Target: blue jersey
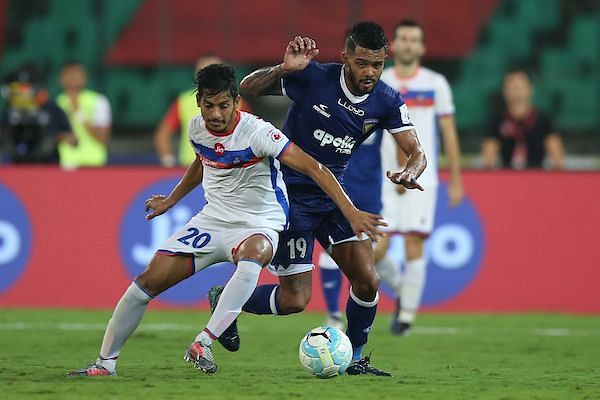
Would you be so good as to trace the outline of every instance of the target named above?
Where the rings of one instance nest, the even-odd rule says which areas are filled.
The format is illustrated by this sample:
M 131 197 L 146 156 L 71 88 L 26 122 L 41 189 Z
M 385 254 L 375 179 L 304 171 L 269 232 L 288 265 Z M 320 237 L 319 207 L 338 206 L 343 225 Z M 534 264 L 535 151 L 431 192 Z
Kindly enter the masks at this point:
M 349 159 L 355 149 L 371 134 L 378 128 L 386 129 L 393 134 L 413 128 L 406 106 L 398 93 L 380 80 L 376 84 L 372 92 L 362 96 L 355 96 L 347 88 L 343 74 L 342 65 L 337 63 L 325 64 L 311 62 L 305 69 L 285 76 L 282 80 L 282 90 L 293 102 L 288 112 L 283 131 L 299 147 L 331 170 L 341 183 Z M 287 185 L 317 185 L 310 178 L 286 166 L 282 166 L 285 181 Z
M 378 130 L 365 140 L 359 148 L 355 149 L 344 174 L 345 189 L 357 208 L 372 213 L 379 214 L 382 208 L 381 193 L 382 178 L 381 163 L 381 154 L 380 150 L 383 132 Z

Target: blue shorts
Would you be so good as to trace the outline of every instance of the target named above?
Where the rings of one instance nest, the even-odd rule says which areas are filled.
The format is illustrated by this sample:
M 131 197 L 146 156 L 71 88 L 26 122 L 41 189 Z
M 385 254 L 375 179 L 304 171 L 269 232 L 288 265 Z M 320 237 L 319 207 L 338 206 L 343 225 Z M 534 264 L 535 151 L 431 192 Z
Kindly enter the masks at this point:
M 289 212 L 290 224 L 288 229 L 280 233 L 279 245 L 275 256 L 269 268 L 274 275 L 283 276 L 293 275 L 313 269 L 312 258 L 315 238 L 325 249 L 334 244 L 348 241 L 357 240 L 352 228 L 333 201 L 317 187 L 311 186 L 289 185 L 288 192 L 290 203 L 290 208 Z

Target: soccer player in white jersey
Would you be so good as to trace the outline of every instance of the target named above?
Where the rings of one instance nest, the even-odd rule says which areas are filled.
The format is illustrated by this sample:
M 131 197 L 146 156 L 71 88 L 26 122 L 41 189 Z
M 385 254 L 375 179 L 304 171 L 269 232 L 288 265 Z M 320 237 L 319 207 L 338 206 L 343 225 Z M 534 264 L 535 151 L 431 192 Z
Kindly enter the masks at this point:
M 145 271 L 140 274 L 128 288 L 117 305 L 106 329 L 99 356 L 95 362 L 80 370 L 69 372 L 70 376 L 100 376 L 115 375 L 116 362 L 124 343 L 139 325 L 149 302 L 160 293 L 206 267 L 219 262 L 230 261 L 237 265 L 237 269 L 225 287 L 209 321 L 186 351 L 184 358 L 205 373 L 214 373 L 217 369 L 210 346 L 236 318 L 257 285 L 261 269 L 271 261 L 277 247 L 280 232 L 288 225 L 288 200 L 280 169 L 280 162 L 312 178 L 339 207 L 357 234 L 365 233 L 374 238 L 378 235 L 378 225 L 383 225 L 380 217 L 356 209 L 330 170 L 305 153 L 272 125 L 251 114 L 239 112 L 240 100 L 233 67 L 221 64 L 214 64 L 201 69 L 196 76 L 197 102 L 202 112 L 191 121 L 189 131 L 190 142 L 197 154 L 196 160 L 189 166 L 184 176 L 168 196 L 155 195 L 146 201 L 147 220 L 164 213 L 202 182 L 207 202 L 206 206 L 158 250 Z
M 387 255 L 377 263 L 377 270 L 381 277 L 395 292 L 399 299 L 397 309 L 391 324 L 392 333 L 402 335 L 407 333 L 415 318 L 421 299 L 426 279 L 426 260 L 424 256 L 424 242 L 433 230 L 438 186 L 438 152 L 437 127 L 439 127 L 450 170 L 449 192 L 450 206 L 454 207 L 462 201 L 463 193 L 460 172 L 460 150 L 454 116 L 454 106 L 450 87 L 445 77 L 421 65 L 421 59 L 425 51 L 423 28 L 413 20 L 405 20 L 396 25 L 392 47 L 394 66 L 384 69 L 381 78 L 386 84 L 399 91 L 410 111 L 411 119 L 418 130 L 421 143 L 430 164 L 420 178 L 424 191 L 406 191 L 402 186 L 392 185 L 384 181 L 382 189 L 383 215 L 389 226 L 385 229 L 391 233 L 404 234 L 406 260 L 404 272 L 401 276 L 398 266 Z M 388 135 L 383 135 L 382 150 L 382 171 L 400 169 L 405 162 L 405 157 Z M 389 235 L 377 244 L 376 254 L 387 251 L 389 244 Z

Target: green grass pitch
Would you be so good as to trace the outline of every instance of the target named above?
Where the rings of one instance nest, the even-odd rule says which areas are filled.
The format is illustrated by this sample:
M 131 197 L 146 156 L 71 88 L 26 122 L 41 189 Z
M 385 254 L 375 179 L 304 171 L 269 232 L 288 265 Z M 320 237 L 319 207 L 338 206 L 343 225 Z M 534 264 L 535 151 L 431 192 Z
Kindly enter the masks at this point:
M 65 378 L 67 370 L 82 367 L 97 355 L 104 327 L 111 313 L 105 311 L 20 310 L 1 310 L 0 315 L 0 399 L 11 399 L 339 399 L 600 399 L 600 318 L 596 316 L 530 315 L 422 315 L 411 337 L 391 337 L 387 329 L 389 315 L 379 314 L 366 350 L 373 349 L 374 366 L 393 372 L 393 378 L 343 376 L 328 380 L 313 378 L 301 368 L 298 359 L 298 345 L 303 334 L 323 321 L 323 315 L 311 313 L 284 317 L 242 315 L 240 322 L 242 346 L 238 353 L 228 353 L 216 343 L 213 348 L 220 371 L 210 376 L 194 369 L 182 359 L 184 350 L 207 319 L 207 313 L 192 311 L 150 311 L 123 351 L 118 367 L 119 377 Z

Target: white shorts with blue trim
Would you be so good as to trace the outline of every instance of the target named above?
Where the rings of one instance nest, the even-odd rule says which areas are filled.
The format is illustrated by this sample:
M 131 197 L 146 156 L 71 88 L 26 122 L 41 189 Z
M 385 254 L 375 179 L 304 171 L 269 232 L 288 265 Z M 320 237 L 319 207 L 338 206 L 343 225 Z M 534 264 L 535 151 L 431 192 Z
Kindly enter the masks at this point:
M 236 252 L 245 240 L 254 235 L 261 235 L 271 242 L 274 254 L 277 248 L 279 237 L 278 232 L 268 228 L 256 228 L 246 227 L 222 221 L 206 215 L 200 212 L 190 219 L 186 225 L 174 234 L 157 250 L 156 254 L 169 255 L 182 255 L 193 256 L 193 274 L 211 265 L 221 262 L 233 262 Z

